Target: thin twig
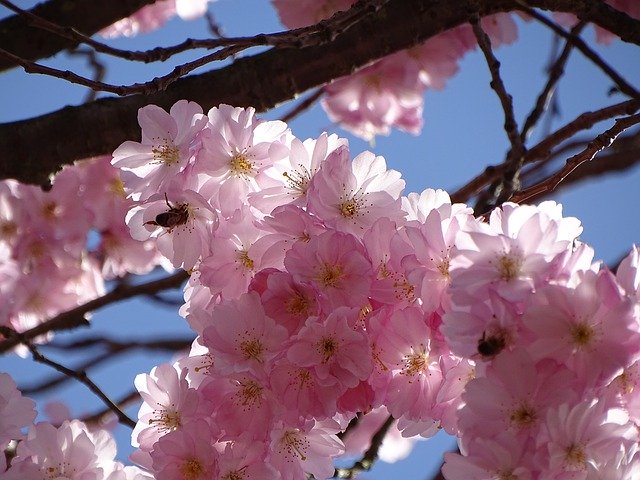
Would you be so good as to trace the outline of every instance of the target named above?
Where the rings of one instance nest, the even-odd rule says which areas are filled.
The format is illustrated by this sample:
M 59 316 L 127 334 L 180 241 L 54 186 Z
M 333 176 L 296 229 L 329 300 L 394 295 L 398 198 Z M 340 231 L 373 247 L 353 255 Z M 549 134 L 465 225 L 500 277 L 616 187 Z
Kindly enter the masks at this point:
M 520 0 L 516 0 L 522 10 L 570 42 L 584 55 L 605 73 L 616 85 L 619 91 L 631 97 L 636 99 L 640 98 L 640 92 L 630 84 L 608 64 L 579 37 L 568 32 L 554 22 L 550 20 Z
M 171 288 L 177 288 L 189 277 L 185 271 L 180 272 L 160 279 L 140 284 L 114 289 L 108 293 L 73 309 L 62 313 L 20 334 L 19 338 L 15 336 L 6 339 L 0 343 L 0 353 L 6 352 L 22 342 L 21 337 L 28 341 L 38 336 L 49 332 L 75 328 L 84 325 L 88 325 L 85 314 L 118 301 Z
M 100 82 L 105 78 L 106 68 L 104 64 L 100 62 L 94 50 L 84 49 L 69 50 L 69 55 L 81 56 L 85 56 L 94 73 L 92 80 Z M 85 103 L 96 100 L 97 94 L 95 90 L 90 90 L 86 95 L 83 101 Z
M 81 418 L 80 420 L 88 424 L 93 424 L 102 422 L 107 415 L 114 414 L 110 408 L 105 408 L 105 409 L 90 415 Z M 115 402 L 117 406 L 121 409 L 127 406 L 140 400 L 141 398 L 139 392 L 134 389 L 128 393 Z
M 561 182 L 577 168 L 584 163 L 592 160 L 598 153 L 612 144 L 619 135 L 627 129 L 640 122 L 640 114 L 636 114 L 622 119 L 617 119 L 613 127 L 600 134 L 592 140 L 584 150 L 568 159 L 564 167 L 553 175 L 541 182 L 511 196 L 510 201 L 520 203 L 553 191 Z
M 490 39 L 481 26 L 477 15 L 471 22 L 472 27 L 480 48 L 484 55 L 491 74 L 492 79 L 490 83 L 491 88 L 495 91 L 500 101 L 504 114 L 504 128 L 510 142 L 511 148 L 514 152 L 515 159 L 524 152 L 524 147 L 520 137 L 517 124 L 514 113 L 512 96 L 507 91 L 500 75 L 500 63 L 493 53 Z
M 323 88 L 318 88 L 299 103 L 287 113 L 279 119 L 284 122 L 289 122 L 301 113 L 309 108 L 321 97 L 324 92 Z
M 500 63 L 493 53 L 490 38 L 481 27 L 479 18 L 477 14 L 471 21 L 472 27 L 480 48 L 484 55 L 492 77 L 490 84 L 491 88 L 495 91 L 501 103 L 504 114 L 504 128 L 511 145 L 505 161 L 506 167 L 500 180 L 495 182 L 485 196 L 479 198 L 476 207 L 476 211 L 482 211 L 490 209 L 508 197 L 519 188 L 519 176 L 524 160 L 525 148 L 519 132 L 518 124 L 515 119 L 512 96 L 507 92 L 500 74 Z
M 534 146 L 525 153 L 525 163 L 530 163 L 542 159 L 549 158 L 552 149 L 559 144 L 582 130 L 588 129 L 598 122 L 624 114 L 632 115 L 640 108 L 640 100 L 627 100 L 627 101 L 616 104 L 594 111 L 583 113 Z M 465 202 L 489 183 L 499 178 L 507 167 L 503 164 L 487 166 L 481 173 L 451 194 L 451 202 Z
M 598 122 L 625 114 L 630 116 L 640 109 L 640 99 L 635 100 L 629 100 L 594 111 L 585 112 L 580 115 L 534 146 L 525 154 L 525 160 L 527 163 L 546 158 L 550 155 L 551 150 L 562 142 L 570 138 L 580 131 L 589 129 Z
M 34 361 L 47 365 L 64 374 L 77 380 L 89 388 L 94 394 L 100 398 L 103 402 L 118 418 L 119 422 L 131 428 L 135 428 L 136 422 L 129 418 L 87 375 L 84 371 L 76 371 L 66 367 L 63 365 L 50 359 L 41 353 L 31 342 L 22 335 L 10 328 L 1 325 L 0 332 L 5 336 L 11 338 L 17 338 L 19 342 L 25 345 L 31 353 Z
M 144 51 L 132 51 L 115 48 L 81 33 L 73 28 L 56 24 L 27 10 L 21 9 L 8 0 L 0 0 L 0 4 L 21 15 L 28 19 L 34 27 L 48 31 L 63 38 L 79 43 L 83 43 L 90 46 L 98 52 L 131 61 L 138 61 L 146 63 L 161 61 L 165 61 L 175 55 L 193 49 L 214 49 L 222 47 L 239 47 L 243 49 L 260 46 L 268 46 L 282 48 L 301 48 L 314 45 L 319 45 L 332 39 L 352 26 L 362 17 L 371 13 L 368 8 L 361 8 L 348 12 L 344 12 L 322 21 L 317 24 L 296 29 L 246 37 L 224 37 L 220 35 L 216 38 L 204 39 L 188 39 L 176 45 L 167 47 L 158 47 Z
M 13 61 L 23 67 L 26 73 L 40 74 L 62 79 L 73 84 L 78 84 L 90 88 L 95 91 L 103 91 L 122 96 L 137 94 L 148 95 L 165 90 L 171 84 L 192 71 L 211 62 L 220 61 L 236 54 L 247 47 L 239 46 L 228 46 L 213 53 L 175 67 L 170 73 L 147 82 L 128 85 L 114 85 L 90 79 L 77 74 L 68 70 L 62 70 L 40 64 L 23 59 L 1 48 L 0 55 Z
M 573 42 L 566 41 L 565 45 L 561 53 L 552 65 L 548 69 L 548 78 L 544 88 L 538 97 L 534 107 L 526 118 L 520 134 L 521 140 L 524 142 L 533 128 L 547 109 L 550 102 L 554 95 L 557 84 L 564 73 L 564 68 L 571 52 L 573 48 Z M 583 29 L 586 26 L 586 22 L 579 22 L 571 31 L 572 35 L 577 36 Z
M 189 348 L 193 340 L 192 338 L 178 339 L 173 338 L 148 341 L 142 341 L 122 342 L 111 339 L 99 337 L 90 337 L 67 343 L 60 343 L 52 342 L 43 346 L 49 349 L 57 349 L 65 351 L 70 351 L 89 347 L 100 346 L 106 349 L 103 352 L 85 361 L 74 368 L 76 370 L 85 371 L 106 361 L 114 360 L 120 355 L 132 350 L 136 349 L 156 351 L 167 351 L 174 352 Z M 20 390 L 26 395 L 31 395 L 38 394 L 62 384 L 70 378 L 68 376 L 63 375 L 51 378 L 37 384 L 30 386 L 20 386 Z
M 350 467 L 346 468 L 336 468 L 334 474 L 334 478 L 344 478 L 349 479 L 353 478 L 358 474 L 364 471 L 369 471 L 373 466 L 378 457 L 378 452 L 387 433 L 394 421 L 393 417 L 389 416 L 383 424 L 373 436 L 371 440 L 371 445 L 362 458 Z

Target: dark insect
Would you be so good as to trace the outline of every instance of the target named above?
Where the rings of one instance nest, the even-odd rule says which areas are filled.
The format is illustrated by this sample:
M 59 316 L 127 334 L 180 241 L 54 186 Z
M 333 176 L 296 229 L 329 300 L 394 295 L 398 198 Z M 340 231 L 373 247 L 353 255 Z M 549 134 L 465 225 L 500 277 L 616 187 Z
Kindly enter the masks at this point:
M 187 203 L 181 203 L 173 206 L 168 200 L 167 194 L 165 192 L 165 199 L 169 210 L 159 214 L 155 217 L 155 220 L 145 222 L 144 225 L 148 225 L 148 224 L 165 228 L 170 232 L 177 226 L 186 224 L 189 218 L 189 211 Z
M 499 354 L 506 346 L 506 341 L 503 335 L 497 334 L 493 336 L 486 337 L 486 332 L 483 332 L 482 338 L 478 341 L 478 345 L 477 349 L 481 356 L 485 358 L 490 358 L 495 356 Z

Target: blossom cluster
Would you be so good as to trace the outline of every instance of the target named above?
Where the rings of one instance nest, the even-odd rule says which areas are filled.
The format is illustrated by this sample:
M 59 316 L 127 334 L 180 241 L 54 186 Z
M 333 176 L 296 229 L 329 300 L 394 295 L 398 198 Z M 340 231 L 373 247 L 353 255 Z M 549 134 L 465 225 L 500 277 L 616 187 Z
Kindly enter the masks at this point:
M 128 272 L 140 274 L 147 273 L 159 263 L 171 268 L 158 252 L 153 242 L 142 242 L 132 239 L 124 219 L 126 213 L 135 203 L 126 197 L 118 172 L 110 163 L 110 157 L 100 157 L 66 168 L 57 175 L 50 191 L 44 191 L 36 186 L 26 185 L 10 180 L 0 182 L 0 325 L 9 327 L 18 332 L 23 332 L 60 313 L 71 309 L 105 293 L 105 281 L 121 276 Z M 49 337 L 45 336 L 38 341 L 45 341 Z
M 393 127 L 414 134 L 420 134 L 423 122 L 424 92 L 429 89 L 442 90 L 448 79 L 458 72 L 460 59 L 478 46 L 470 24 L 465 24 L 436 35 L 420 45 L 389 55 L 350 75 L 335 80 L 324 88 L 322 104 L 330 119 L 348 131 L 366 140 L 371 140 L 378 135 L 389 135 Z M 356 0 L 272 0 L 284 25 L 289 28 L 296 28 L 317 23 L 339 11 L 348 10 Z M 500 13 L 482 18 L 480 24 L 489 37 L 494 48 L 514 43 L 518 35 L 517 25 L 511 13 Z M 640 3 L 636 0 L 605 0 L 613 7 L 635 18 L 640 20 Z M 596 27 L 596 37 L 599 42 L 609 44 L 617 36 L 600 27 Z M 556 13 L 556 20 L 566 26 L 574 25 L 577 20 L 573 15 Z
M 35 403 L 22 395 L 9 375 L 5 373 L 0 373 L 0 447 L 3 451 L 9 447 L 14 452 L 10 468 L 6 471 L 6 457 L 4 453 L 0 456 L 0 471 L 3 480 L 78 479 L 105 480 L 153 480 L 151 476 L 137 467 L 124 465 L 114 460 L 116 452 L 116 446 L 112 437 L 106 430 L 89 428 L 79 420 L 64 420 L 58 427 L 49 422 L 33 423 L 36 416 Z M 29 427 L 27 432 L 22 431 L 25 427 Z
M 607 478 L 632 479 L 638 475 L 637 436 L 638 409 L 637 366 L 640 350 L 638 250 L 634 249 L 614 274 L 593 259 L 593 249 L 578 240 L 582 227 L 577 219 L 563 217 L 561 206 L 549 201 L 536 206 L 503 204 L 485 222 L 463 204 L 452 204 L 446 192 L 430 190 L 403 196 L 404 181 L 382 158 L 368 151 L 352 157 L 346 140 L 331 135 L 300 141 L 282 122 L 257 120 L 253 110 L 220 105 L 205 114 L 198 105 L 182 100 L 167 112 L 153 105 L 140 109 L 141 142 L 127 141 L 114 152 L 112 164 L 120 169 L 126 193 L 135 203 L 126 217 L 131 234 L 139 240 L 156 239 L 158 249 L 175 265 L 191 272 L 181 313 L 198 335 L 188 356 L 136 377 L 136 385 L 144 400 L 133 436 L 133 460 L 160 478 L 280 478 L 331 477 L 334 457 L 365 451 L 371 438 L 352 428 L 344 438 L 337 437 L 357 415 L 392 415 L 395 429 L 407 438 L 428 437 L 441 429 L 459 437 L 461 455 L 448 454 L 443 471 L 449 480 L 476 478 Z

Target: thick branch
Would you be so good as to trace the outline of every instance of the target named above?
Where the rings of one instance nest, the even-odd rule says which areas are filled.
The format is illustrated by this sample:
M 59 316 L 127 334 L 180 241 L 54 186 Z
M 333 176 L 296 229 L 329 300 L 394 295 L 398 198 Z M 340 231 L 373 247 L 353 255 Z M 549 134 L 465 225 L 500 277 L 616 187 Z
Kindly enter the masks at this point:
M 0 178 L 14 178 L 25 183 L 46 184 L 49 175 L 66 163 L 111 152 L 126 139 L 139 139 L 140 133 L 135 114 L 140 107 L 152 103 L 167 109 L 178 100 L 186 98 L 200 103 L 205 110 L 221 103 L 255 107 L 260 111 L 264 111 L 309 89 L 326 83 L 383 56 L 420 43 L 443 31 L 467 22 L 476 10 L 481 16 L 518 9 L 518 0 L 370 0 L 358 2 L 354 8 L 370 8 L 374 13 L 366 16 L 357 24 L 331 39 L 325 45 L 296 49 L 272 49 L 261 54 L 238 60 L 228 67 L 180 79 L 165 91 L 154 95 L 103 99 L 77 107 L 67 107 L 42 117 L 0 125 Z M 640 45 L 640 22 L 612 9 L 599 0 L 530 0 L 528 5 L 575 13 L 584 21 L 591 21 L 611 30 L 626 40 Z
M 34 7 L 31 12 L 52 22 L 62 26 L 72 27 L 86 34 L 91 35 L 108 26 L 120 19 L 127 17 L 147 4 L 156 0 L 114 0 L 99 2 L 92 0 L 50 0 Z M 2 48 L 26 60 L 35 60 L 52 56 L 63 50 L 76 47 L 79 43 L 60 36 L 52 35 L 49 31 L 35 27 L 31 21 L 23 16 L 17 14 L 0 21 L 0 44 Z M 16 63 L 6 58 L 0 58 L 0 72 L 16 67 Z

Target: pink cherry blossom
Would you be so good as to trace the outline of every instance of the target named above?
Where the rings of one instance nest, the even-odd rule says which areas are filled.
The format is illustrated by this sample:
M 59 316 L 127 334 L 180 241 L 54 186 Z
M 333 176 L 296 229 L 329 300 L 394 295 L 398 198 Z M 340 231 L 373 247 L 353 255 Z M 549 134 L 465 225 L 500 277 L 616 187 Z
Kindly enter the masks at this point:
M 319 307 L 315 290 L 309 286 L 295 282 L 292 276 L 287 272 L 274 271 L 268 276 L 266 289 L 261 294 L 261 301 L 267 315 L 274 319 L 278 325 L 284 326 L 290 334 L 294 334 L 303 326 L 306 319 L 319 314 Z
M 366 380 L 371 373 L 372 367 L 368 340 L 365 334 L 353 328 L 358 316 L 358 310 L 342 307 L 330 313 L 324 320 L 311 316 L 298 334 L 292 339 L 292 343 L 287 352 L 287 357 L 289 361 L 302 367 L 312 367 L 316 377 L 322 385 L 336 385 L 338 390 L 357 386 L 359 380 Z
M 150 374 L 139 374 L 135 379 L 135 385 L 144 401 L 140 408 L 138 415 L 138 421 L 132 433 L 132 445 L 146 451 L 151 451 L 156 441 L 165 434 L 182 428 L 189 423 L 207 415 L 208 407 L 200 392 L 188 386 L 186 379 L 186 370 L 179 371 L 173 366 L 169 364 L 161 364 L 151 370 Z
M 280 472 L 282 480 L 297 480 L 304 477 L 305 472 L 312 474 L 317 479 L 327 479 L 333 476 L 334 469 L 332 459 L 344 452 L 344 447 L 341 441 L 331 432 L 317 426 L 312 427 L 314 422 L 309 422 L 302 428 L 282 425 L 272 430 L 271 435 L 271 454 L 268 462 Z
M 407 52 L 401 51 L 388 56 L 369 66 L 362 69 L 351 75 L 335 80 L 324 88 L 325 94 L 322 104 L 330 119 L 336 122 L 357 136 L 370 141 L 377 135 L 388 135 L 392 126 L 417 135 L 422 128 L 422 116 L 424 87 L 418 65 Z
M 147 105 L 138 111 L 138 121 L 142 129 L 142 142 L 126 141 L 114 151 L 112 165 L 130 174 L 123 178 L 125 191 L 136 200 L 144 200 L 156 193 L 167 189 L 167 184 L 173 181 L 188 166 L 198 149 L 196 138 L 207 122 L 207 117 L 203 115 L 201 107 L 197 103 L 180 100 L 171 107 L 169 113 L 156 105 Z
M 534 339 L 529 348 L 530 353 L 535 359 L 552 358 L 565 365 L 577 374 L 581 380 L 590 385 L 602 385 L 609 382 L 635 359 L 639 337 L 633 305 L 614 291 L 608 299 L 603 293 L 605 285 L 614 280 L 610 272 L 604 270 L 597 274 L 591 271 L 585 272 L 580 283 L 574 288 L 551 285 L 538 292 L 523 319 L 525 325 L 534 334 Z
M 377 220 L 383 216 L 400 223 L 403 216 L 400 206 L 399 198 L 405 184 L 398 171 L 387 169 L 385 159 L 370 152 L 363 152 L 351 161 L 345 156 L 335 153 L 327 158 L 311 182 L 308 193 L 308 209 L 323 220 L 326 225 L 359 236 Z
M 630 449 L 636 435 L 634 426 L 608 422 L 602 404 L 595 402 L 584 401 L 575 405 L 565 404 L 549 410 L 546 420 L 547 439 L 546 448 L 548 456 L 548 466 L 545 471 L 551 473 L 586 471 L 590 464 L 596 464 L 603 463 L 615 456 L 622 449 Z M 544 436 L 539 441 L 544 443 Z
M 193 268 L 201 256 L 206 257 L 209 252 L 209 241 L 218 225 L 218 216 L 216 211 L 206 199 L 199 194 L 191 190 L 180 190 L 175 186 L 169 185 L 167 191 L 150 196 L 146 201 L 129 211 L 126 220 L 133 238 L 140 241 L 155 237 L 160 252 L 170 260 L 175 267 L 181 267 L 187 270 Z
M 105 431 L 89 432 L 82 422 L 75 420 L 70 422 L 66 421 L 58 428 L 48 423 L 38 423 L 30 428 L 26 439 L 18 445 L 17 454 L 7 472 L 3 475 L 3 479 L 12 480 L 20 480 L 24 479 L 43 480 L 54 478 L 63 478 L 71 480 L 83 480 L 90 479 L 101 480 L 118 467 L 114 460 L 116 452 L 115 442 Z
M 461 261 L 458 268 L 452 270 L 452 293 L 457 303 L 467 303 L 474 302 L 479 298 L 486 298 L 489 290 L 514 303 L 522 302 L 532 294 L 536 286 L 545 283 L 553 273 L 551 261 L 558 255 L 566 251 L 582 230 L 577 219 L 561 217 L 561 212 L 555 203 L 543 203 L 539 207 L 529 206 L 521 206 L 507 203 L 492 212 L 489 223 L 466 223 L 468 229 L 457 237 L 456 244 Z
M 236 209 L 240 208 L 247 202 L 247 195 L 273 182 L 263 173 L 266 169 L 289 154 L 290 134 L 285 123 L 278 121 L 262 121 L 256 118 L 254 108 L 236 108 L 223 104 L 208 111 L 209 123 L 202 136 L 203 147 L 198 156 L 196 170 L 200 173 L 206 174 L 208 179 L 202 187 L 202 192 L 212 199 L 213 204 L 226 216 L 232 215 Z
M 410 307 L 394 313 L 386 324 L 375 329 L 378 333 L 375 340 L 376 350 L 375 360 L 381 364 L 391 377 L 388 385 L 384 403 L 395 418 L 405 417 L 414 421 L 432 420 L 432 409 L 443 378 L 437 355 L 433 355 L 433 350 L 430 330 L 425 320 L 422 310 L 416 307 Z
M 217 460 L 218 452 L 214 446 L 215 438 L 212 434 L 209 424 L 203 419 L 191 424 L 189 429 L 173 431 L 161 437 L 155 445 L 151 456 L 153 461 L 152 470 L 158 478 L 170 480 L 208 480 L 216 477 L 218 470 Z
M 255 274 L 265 268 L 281 266 L 283 259 L 283 253 L 271 248 L 279 238 L 268 235 L 256 223 L 251 208 L 247 206 L 235 211 L 233 216 L 221 222 L 215 237 L 209 239 L 210 251 L 198 266 L 199 280 L 208 288 L 214 296 L 221 294 L 224 299 L 237 298 L 246 290 Z
M 328 231 L 318 236 L 312 238 L 307 242 L 298 241 L 287 253 L 285 259 L 285 267 L 293 276 L 296 281 L 308 284 L 315 288 L 319 295 L 319 301 L 330 308 L 345 306 L 360 308 L 368 303 L 368 298 L 372 273 L 372 267 L 357 239 L 351 235 L 338 232 Z
M 23 437 L 22 428 L 32 423 L 36 416 L 35 405 L 31 399 L 22 396 L 21 392 L 17 388 L 15 383 L 9 374 L 5 373 L 0 373 L 0 446 L 4 447 L 11 439 L 20 439 Z
M 417 292 L 422 301 L 423 308 L 427 311 L 446 310 L 450 308 L 449 288 L 451 280 L 451 267 L 452 257 L 456 257 L 452 251 L 456 245 L 457 236 L 463 226 L 470 220 L 465 212 L 455 216 L 449 216 L 451 212 L 450 204 L 444 204 L 442 208 L 434 209 L 428 214 L 423 223 L 416 222 L 412 225 L 407 226 L 405 232 L 412 253 L 402 260 L 402 266 L 406 270 L 408 280 L 417 287 Z
M 274 320 L 266 316 L 258 293 L 247 293 L 236 299 L 214 306 L 211 315 L 211 325 L 205 328 L 203 334 L 203 342 L 216 358 L 216 370 L 224 374 L 234 372 L 248 371 L 257 374 L 270 371 L 272 360 L 280 353 L 283 344 L 287 338 L 287 332 L 285 328 L 276 324 Z
M 300 417 L 307 418 L 313 417 L 317 419 L 331 418 L 337 410 L 337 393 L 335 385 L 326 385 L 316 376 L 314 366 L 301 366 L 284 358 L 275 366 L 270 375 L 270 382 L 274 393 L 286 410 L 283 414 L 283 418 L 296 422 Z
M 526 352 L 520 350 L 501 354 L 487 369 L 486 376 L 476 378 L 468 382 L 462 397 L 466 404 L 459 414 L 459 427 L 463 432 L 462 438 L 472 438 L 476 436 L 490 437 L 506 430 L 513 436 L 523 439 L 535 438 L 549 408 L 568 402 L 576 402 L 578 396 L 576 392 L 578 384 L 571 372 L 559 368 L 552 362 L 541 362 L 536 364 Z
M 301 206 L 306 206 L 307 200 L 307 191 L 311 180 L 327 157 L 337 151 L 339 155 L 348 156 L 347 139 L 340 138 L 334 134 L 330 135 L 323 133 L 316 139 L 308 139 L 303 142 L 296 138 L 291 141 L 290 153 L 287 158 L 275 163 L 269 168 L 264 171 L 264 176 L 273 179 L 274 186 L 265 187 L 249 194 L 249 203 L 265 213 L 271 213 L 274 208 L 291 203 Z
M 415 284 L 409 281 L 405 274 L 405 270 L 401 265 L 402 260 L 412 252 L 410 246 L 394 222 L 383 216 L 374 223 L 372 227 L 364 234 L 363 241 L 369 257 L 376 268 L 376 272 L 371 291 L 371 299 L 382 303 L 394 305 L 401 308 L 409 305 L 415 302 L 416 298 Z
M 237 478 L 244 480 L 276 480 L 278 477 L 278 473 L 272 466 L 265 462 L 265 445 L 257 442 L 245 441 L 238 439 L 238 441 L 227 443 L 224 451 L 220 452 L 218 459 L 219 469 L 219 475 L 215 480 L 229 480 Z
M 468 449 L 464 456 L 456 453 L 444 453 L 445 462 L 442 468 L 442 472 L 446 480 L 477 480 L 500 479 L 535 480 L 535 465 L 531 460 L 529 445 L 522 442 L 515 441 L 509 436 L 505 434 L 500 434 L 491 438 L 472 438 L 469 444 Z
M 233 441 L 242 435 L 246 435 L 253 439 L 262 441 L 267 437 L 269 429 L 275 420 L 274 416 L 280 405 L 269 385 L 265 375 L 256 376 L 249 373 L 238 373 L 223 377 L 218 375 L 215 380 L 207 383 L 203 390 L 203 395 L 215 406 L 215 410 L 209 409 L 210 415 L 215 414 L 215 422 L 222 432 L 221 441 Z

